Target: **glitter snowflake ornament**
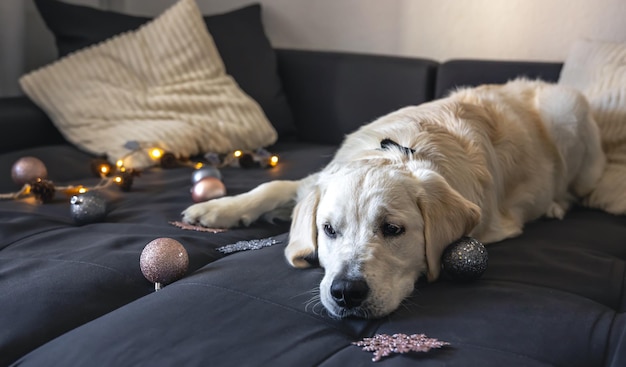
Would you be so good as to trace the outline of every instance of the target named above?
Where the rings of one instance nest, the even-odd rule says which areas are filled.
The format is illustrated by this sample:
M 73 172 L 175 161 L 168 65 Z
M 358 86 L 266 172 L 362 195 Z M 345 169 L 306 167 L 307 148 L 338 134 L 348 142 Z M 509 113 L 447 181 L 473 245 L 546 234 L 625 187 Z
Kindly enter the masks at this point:
M 360 347 L 365 351 L 373 352 L 372 362 L 376 362 L 394 353 L 401 354 L 412 352 L 427 352 L 433 349 L 441 348 L 451 344 L 433 338 L 429 338 L 423 334 L 414 334 L 410 335 L 402 334 L 395 334 L 391 335 L 383 334 L 377 334 L 370 338 L 365 338 L 361 341 L 351 343 Z
M 269 238 L 248 240 L 244 240 L 236 242 L 236 243 L 219 247 L 216 250 L 224 254 L 230 254 L 236 252 L 251 250 L 256 250 L 275 245 L 281 243 L 281 241 L 275 239 Z

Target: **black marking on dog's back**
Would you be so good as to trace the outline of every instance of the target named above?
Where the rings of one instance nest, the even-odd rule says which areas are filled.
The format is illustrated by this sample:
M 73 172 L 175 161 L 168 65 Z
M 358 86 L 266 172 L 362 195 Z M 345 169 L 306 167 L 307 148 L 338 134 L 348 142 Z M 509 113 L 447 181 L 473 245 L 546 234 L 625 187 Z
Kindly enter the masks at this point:
M 415 152 L 415 150 L 408 147 L 405 147 L 400 145 L 391 139 L 387 138 L 386 138 L 381 141 L 380 146 L 381 144 L 381 149 L 386 150 L 387 150 L 392 147 L 398 148 L 399 149 L 403 151 L 407 156 L 412 156 Z

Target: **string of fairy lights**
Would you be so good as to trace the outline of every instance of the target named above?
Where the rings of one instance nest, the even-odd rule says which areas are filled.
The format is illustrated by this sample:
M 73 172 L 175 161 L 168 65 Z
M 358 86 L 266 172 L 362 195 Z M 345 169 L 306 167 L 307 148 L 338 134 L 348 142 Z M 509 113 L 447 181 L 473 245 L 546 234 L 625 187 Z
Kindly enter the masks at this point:
M 117 186 L 123 191 L 130 191 L 136 177 L 140 176 L 141 170 L 127 167 L 126 160 L 133 155 L 141 154 L 148 158 L 149 163 L 145 169 L 160 167 L 166 169 L 186 166 L 193 168 L 191 193 L 193 201 L 198 202 L 225 195 L 227 190 L 221 180 L 222 176 L 219 169 L 228 166 L 247 168 L 257 167 L 270 168 L 277 166 L 280 158 L 264 149 L 253 151 L 236 150 L 229 154 L 207 153 L 202 160 L 193 161 L 187 158 L 178 158 L 173 154 L 158 147 L 145 148 L 137 147 L 127 155 L 112 163 L 104 158 L 94 158 L 90 164 L 92 173 L 101 180 L 95 185 L 91 186 L 81 184 L 62 186 L 58 186 L 48 179 L 48 170 L 44 163 L 36 157 L 26 156 L 19 159 L 13 164 L 11 171 L 12 180 L 21 187 L 18 191 L 9 193 L 0 193 L 0 200 L 18 200 L 33 197 L 40 203 L 48 203 L 54 200 L 57 193 L 64 193 L 70 200 L 74 220 L 82 224 L 103 218 L 103 211 L 107 209 L 104 197 L 92 193 L 111 186 Z M 93 213 L 97 209 L 99 213 Z

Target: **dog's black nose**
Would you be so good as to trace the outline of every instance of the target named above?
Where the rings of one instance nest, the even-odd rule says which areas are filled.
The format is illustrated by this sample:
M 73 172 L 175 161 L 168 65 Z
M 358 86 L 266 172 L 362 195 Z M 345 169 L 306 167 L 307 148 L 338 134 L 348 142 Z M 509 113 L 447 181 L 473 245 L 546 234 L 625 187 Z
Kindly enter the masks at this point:
M 345 308 L 351 308 L 358 307 L 367 297 L 370 289 L 367 283 L 364 279 L 343 279 L 336 279 L 332 282 L 330 290 L 331 296 L 338 306 Z

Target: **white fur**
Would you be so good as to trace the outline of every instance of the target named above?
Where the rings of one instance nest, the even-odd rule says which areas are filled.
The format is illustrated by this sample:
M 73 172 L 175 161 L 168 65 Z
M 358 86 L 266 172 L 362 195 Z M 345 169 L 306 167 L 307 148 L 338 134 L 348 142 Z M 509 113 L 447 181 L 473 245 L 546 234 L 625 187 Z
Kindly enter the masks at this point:
M 347 138 L 333 160 L 324 170 L 299 181 L 277 181 L 266 183 L 247 193 L 193 205 L 183 212 L 184 221 L 212 227 L 228 227 L 250 223 L 265 215 L 279 214 L 294 206 L 290 242 L 285 251 L 288 261 L 295 267 L 307 267 L 311 257 L 317 255 L 325 274 L 320 286 L 320 300 L 332 316 L 381 317 L 393 311 L 412 292 L 415 281 L 424 274 L 431 282 L 439 277 L 441 254 L 448 244 L 464 235 L 472 235 L 486 244 L 521 234 L 525 223 L 543 216 L 562 218 L 574 199 L 587 195 L 598 181 L 605 164 L 597 127 L 589 114 L 586 100 L 575 90 L 535 81 L 517 80 L 501 86 L 491 85 L 459 90 L 447 98 L 417 106 L 403 108 L 362 127 Z M 380 149 L 382 139 L 390 139 L 415 151 L 411 155 L 397 147 Z M 360 299 L 348 305 L 336 299 L 343 295 Z M 367 284 L 360 297 L 352 289 Z M 342 281 L 344 286 L 338 291 L 333 285 Z

